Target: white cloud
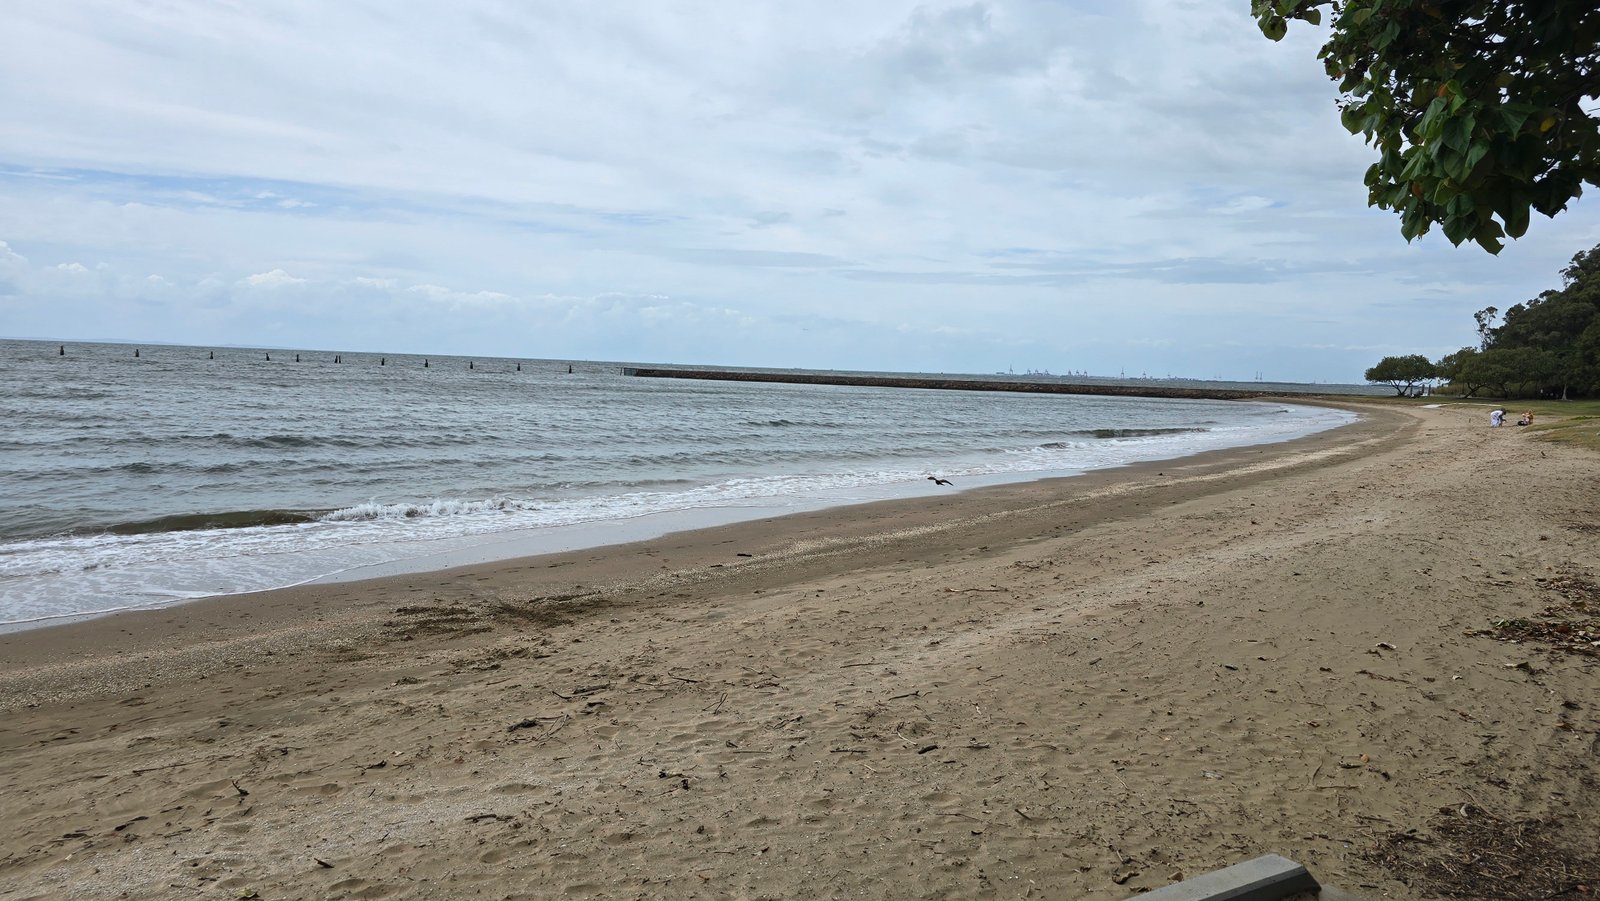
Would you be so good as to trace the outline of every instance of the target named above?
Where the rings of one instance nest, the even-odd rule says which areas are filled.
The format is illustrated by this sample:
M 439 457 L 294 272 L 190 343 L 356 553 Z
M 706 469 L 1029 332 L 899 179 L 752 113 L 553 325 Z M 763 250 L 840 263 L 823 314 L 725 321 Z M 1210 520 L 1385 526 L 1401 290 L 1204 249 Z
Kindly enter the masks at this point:
M 282 269 L 275 269 L 270 271 L 249 275 L 240 280 L 241 285 L 259 288 L 277 288 L 304 284 L 306 279 L 294 277 Z
M 1275 203 L 1270 198 L 1252 195 L 1233 198 L 1222 204 L 1212 208 L 1211 212 L 1224 215 L 1232 215 L 1255 212 L 1273 207 Z
M 1582 203 L 1493 258 L 1450 248 L 1436 235 L 1406 246 L 1391 215 L 1366 209 L 1361 174 L 1371 153 L 1339 128 L 1314 29 L 1296 27 L 1280 45 L 1263 40 L 1240 0 L 900 0 L 737 5 L 721 0 L 635 7 L 466 0 L 425 21 L 349 4 L 132 5 L 91 0 L 11 9 L 0 43 L 0 232 L 35 259 L 106 260 L 104 277 L 71 281 L 0 243 L 5 295 L 37 304 L 38 333 L 63 334 L 136 296 L 145 304 L 128 337 L 182 340 L 205 310 L 203 340 L 250 342 L 269 326 L 282 342 L 477 353 L 540 339 L 550 355 L 858 368 L 1138 370 L 1356 380 L 1373 345 L 1469 342 L 1472 310 L 1536 296 L 1575 251 L 1600 243 L 1600 215 Z M 72 310 L 52 303 L 62 291 L 79 298 Z
M 503 293 L 485 290 L 473 291 L 461 291 L 434 284 L 417 284 L 406 289 L 407 293 L 436 302 L 446 302 L 452 304 L 473 304 L 502 303 L 514 300 L 511 296 Z
M 89 270 L 80 263 L 76 262 L 58 264 L 55 268 L 58 270 L 73 273 L 87 273 Z

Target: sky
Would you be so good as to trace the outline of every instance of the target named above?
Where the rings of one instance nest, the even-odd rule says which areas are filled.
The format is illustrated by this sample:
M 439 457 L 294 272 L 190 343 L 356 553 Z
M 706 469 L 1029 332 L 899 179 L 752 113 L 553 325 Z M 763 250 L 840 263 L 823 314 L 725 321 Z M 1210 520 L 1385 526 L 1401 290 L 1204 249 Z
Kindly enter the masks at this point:
M 1580 200 L 1495 256 L 1432 233 L 1408 245 L 1393 213 L 1367 208 L 1362 176 L 1374 155 L 1338 125 L 1334 88 L 1315 57 L 1324 35 L 1303 24 L 1279 44 L 1262 38 L 1243 0 L 1073 0 L 574 3 L 569 0 L 344 0 L 80 0 L 12 5 L 0 42 L 0 336 L 722 365 L 931 372 L 1046 372 L 1353 383 L 1383 355 L 1421 353 L 1433 358 L 1476 342 L 1473 311 L 1536 298 L 1576 253 L 1600 244 L 1600 200 Z

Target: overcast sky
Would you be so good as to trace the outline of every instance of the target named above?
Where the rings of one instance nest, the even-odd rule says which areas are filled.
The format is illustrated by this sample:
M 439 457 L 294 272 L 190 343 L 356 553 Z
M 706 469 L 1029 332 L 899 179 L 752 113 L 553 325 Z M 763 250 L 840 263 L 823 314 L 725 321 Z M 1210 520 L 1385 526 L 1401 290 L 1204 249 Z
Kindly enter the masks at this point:
M 1600 210 L 1592 198 L 1533 228 L 1498 256 L 1450 245 L 1438 231 L 1408 246 L 1392 214 L 1367 208 L 1361 179 L 1372 153 L 1341 129 L 1311 27 L 1275 45 L 1261 37 L 1243 0 L 997 0 L 975 3 L 812 0 L 802 3 L 233 0 L 80 0 L 10 5 L 0 41 L 0 336 L 820 368 L 965 372 L 1028 371 L 1349 382 L 1388 353 L 1442 354 L 1474 342 L 1472 312 L 1536 297 L 1576 252 L 1600 244 Z

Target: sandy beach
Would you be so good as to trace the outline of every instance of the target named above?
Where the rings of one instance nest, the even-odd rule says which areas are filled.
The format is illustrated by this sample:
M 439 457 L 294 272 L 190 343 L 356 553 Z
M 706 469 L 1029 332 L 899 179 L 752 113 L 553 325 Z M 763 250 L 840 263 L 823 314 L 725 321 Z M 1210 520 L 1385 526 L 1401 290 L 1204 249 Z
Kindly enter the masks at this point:
M 1014 897 L 1116 899 L 1271 851 L 1303 863 L 1320 879 L 1370 898 L 1584 898 L 1600 892 L 1600 655 L 1571 632 L 1561 647 L 1490 626 L 1500 620 L 1594 622 L 1600 612 L 1600 460 L 1514 428 L 1488 429 L 1485 405 L 1350 404 L 1360 423 L 1295 441 L 1040 482 L 843 508 L 481 567 L 224 598 L 0 637 L 0 898 L 656 898 Z

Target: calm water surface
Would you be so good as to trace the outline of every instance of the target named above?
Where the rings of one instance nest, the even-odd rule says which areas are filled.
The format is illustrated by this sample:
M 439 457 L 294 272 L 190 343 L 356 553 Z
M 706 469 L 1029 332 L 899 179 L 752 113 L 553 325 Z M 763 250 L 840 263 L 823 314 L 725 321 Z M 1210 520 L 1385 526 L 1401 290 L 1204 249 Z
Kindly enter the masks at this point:
M 1274 403 L 1172 400 L 643 379 L 622 376 L 621 364 L 161 346 L 78 344 L 0 341 L 0 594 L 0 623 L 32 623 L 56 617 L 162 605 L 201 596 L 277 587 L 529 535 L 687 511 L 712 511 L 733 518 L 924 492 L 933 473 L 967 486 L 1008 479 L 1066 474 L 1224 447 L 1285 440 L 1350 421 L 1344 412 Z

